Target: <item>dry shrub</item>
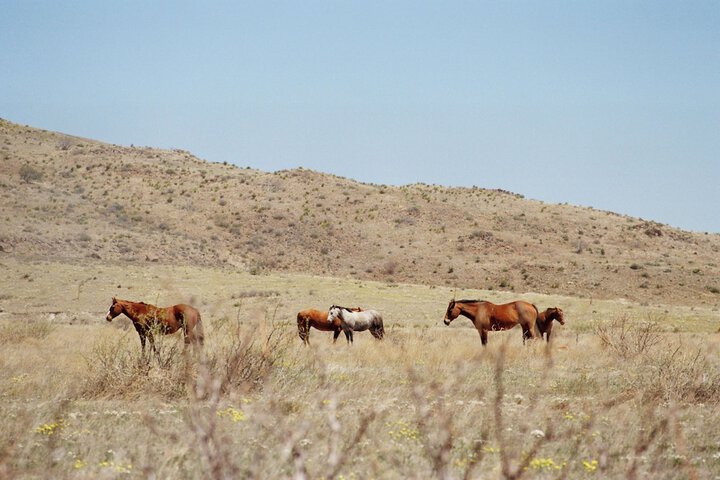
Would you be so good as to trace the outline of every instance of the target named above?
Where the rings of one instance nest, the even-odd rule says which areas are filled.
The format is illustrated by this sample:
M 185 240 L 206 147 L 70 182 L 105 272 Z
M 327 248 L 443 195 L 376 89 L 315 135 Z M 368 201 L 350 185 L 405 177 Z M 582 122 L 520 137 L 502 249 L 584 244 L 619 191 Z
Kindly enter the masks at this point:
M 205 351 L 196 351 L 183 345 L 179 334 L 170 336 L 155 335 L 157 355 L 153 354 L 149 344 L 143 357 L 138 340 L 131 333 L 113 340 L 104 340 L 96 344 L 90 354 L 85 357 L 88 372 L 82 394 L 89 397 L 108 396 L 132 397 L 151 395 L 169 399 L 183 397 L 201 381 L 219 382 L 223 394 L 235 389 L 245 392 L 250 391 L 260 386 L 289 348 L 290 338 L 287 328 L 273 323 L 269 327 L 243 328 L 240 324 L 224 325 L 214 331 L 217 341 L 205 346 Z
M 84 356 L 87 367 L 87 373 L 81 393 L 85 397 L 112 397 L 137 398 L 147 395 L 169 398 L 177 398 L 184 395 L 187 376 L 186 362 L 188 358 L 183 355 L 182 348 L 175 342 L 156 339 L 157 356 L 151 356 L 151 348 L 143 357 L 138 339 L 131 339 L 126 335 L 113 339 L 103 340 L 95 345 L 90 354 Z
M 679 344 L 674 346 L 668 346 L 644 358 L 637 367 L 633 369 L 634 374 L 630 378 L 630 388 L 639 391 L 645 401 L 658 401 L 666 404 L 671 402 L 690 403 L 716 403 L 720 401 L 720 367 L 710 359 L 699 349 L 686 349 L 684 345 Z
M 5 343 L 18 343 L 28 339 L 36 339 L 40 340 L 44 339 L 52 333 L 55 327 L 52 323 L 44 321 L 29 321 L 24 320 L 0 325 L 0 342 Z
M 593 325 L 593 333 L 598 336 L 602 345 L 624 359 L 647 353 L 661 341 L 661 335 L 658 322 L 654 321 L 632 321 L 627 314 L 622 314 L 607 322 L 598 322 Z
M 276 363 L 282 359 L 289 348 L 291 343 L 291 336 L 288 329 L 272 321 L 268 329 L 265 323 L 261 323 L 254 328 L 245 328 L 239 323 L 224 325 L 222 329 L 217 329 L 215 335 L 222 335 L 222 343 L 208 353 L 206 361 L 208 373 L 221 382 L 223 393 L 237 387 L 243 390 L 250 390 L 262 384 L 263 380 L 272 372 Z
M 215 479 L 236 478 L 258 479 L 271 478 L 337 478 L 341 470 L 354 456 L 351 452 L 368 437 L 368 430 L 380 410 L 376 408 L 343 416 L 340 408 L 347 403 L 322 361 L 292 365 L 302 372 L 309 387 L 302 394 L 296 390 L 299 383 L 287 380 L 287 370 L 292 361 L 288 354 L 289 346 L 286 329 L 274 324 L 262 334 L 260 343 L 241 340 L 250 336 L 239 326 L 230 327 L 237 337 L 217 359 L 201 365 L 184 424 L 192 435 L 183 438 L 189 441 L 202 466 L 202 476 Z M 247 390 L 262 387 L 262 392 L 256 391 L 250 398 L 262 395 L 263 400 L 257 403 L 245 397 Z M 239 367 L 231 376 L 228 372 L 235 366 Z M 238 429 L 245 434 L 240 438 L 236 437 Z M 237 414 L 230 422 L 225 417 Z M 229 407 L 233 402 L 241 408 Z

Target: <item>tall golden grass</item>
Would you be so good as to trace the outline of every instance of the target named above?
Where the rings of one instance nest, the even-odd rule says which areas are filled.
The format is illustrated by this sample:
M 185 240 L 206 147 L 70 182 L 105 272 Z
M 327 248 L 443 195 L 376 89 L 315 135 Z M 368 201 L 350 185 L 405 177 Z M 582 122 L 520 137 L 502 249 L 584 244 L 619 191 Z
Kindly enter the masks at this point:
M 180 338 L 166 337 L 159 340 L 159 358 L 142 358 L 135 332 L 86 326 L 81 329 L 58 325 L 46 336 L 28 335 L 9 323 L 0 324 L 0 335 L 10 347 L 2 355 L 3 400 L 0 404 L 0 476 L 7 478 L 455 478 L 712 478 L 720 473 L 719 418 L 720 372 L 715 351 L 699 336 L 659 332 L 656 340 L 635 354 L 638 336 L 647 335 L 642 319 L 617 317 L 587 333 L 573 334 L 561 329 L 552 345 L 535 342 L 523 348 L 518 331 L 495 333 L 486 349 L 481 348 L 476 333 L 468 329 L 397 328 L 381 343 L 361 334 L 352 348 L 315 331 L 313 348 L 303 347 L 293 325 L 266 313 L 249 323 L 226 320 L 214 325 L 203 353 L 184 352 Z M 52 360 L 53 341 L 75 346 L 74 352 Z

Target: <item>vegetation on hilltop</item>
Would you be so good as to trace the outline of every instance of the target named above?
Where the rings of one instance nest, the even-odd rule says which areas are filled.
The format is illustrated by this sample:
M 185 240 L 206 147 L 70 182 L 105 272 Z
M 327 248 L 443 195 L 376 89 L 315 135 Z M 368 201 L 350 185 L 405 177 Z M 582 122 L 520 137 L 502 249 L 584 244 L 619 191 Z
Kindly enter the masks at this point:
M 590 208 L 548 204 L 499 190 L 417 184 L 399 187 L 366 184 L 301 168 L 270 173 L 200 160 L 186 151 L 118 146 L 0 121 L 0 245 L 1 251 L 18 257 L 115 262 L 153 262 L 238 268 L 253 272 L 294 272 L 395 282 L 572 295 L 593 298 L 626 298 L 647 302 L 716 305 L 720 302 L 720 235 L 688 232 L 657 223 Z

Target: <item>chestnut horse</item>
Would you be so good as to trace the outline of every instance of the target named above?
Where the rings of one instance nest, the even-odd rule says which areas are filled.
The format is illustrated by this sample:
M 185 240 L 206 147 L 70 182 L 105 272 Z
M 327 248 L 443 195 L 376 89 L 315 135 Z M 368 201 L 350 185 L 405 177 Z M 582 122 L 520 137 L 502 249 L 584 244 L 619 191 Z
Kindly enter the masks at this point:
M 487 344 L 487 331 L 509 330 L 519 324 L 522 328 L 523 334 L 523 344 L 527 338 L 535 338 L 535 326 L 538 312 L 535 306 L 527 302 L 517 301 L 506 304 L 498 305 L 486 301 L 476 300 L 450 300 L 443 322 L 447 325 L 461 314 L 472 321 L 480 336 L 483 347 Z
M 145 350 L 145 343 L 147 337 L 154 353 L 158 356 L 154 341 L 153 333 L 157 331 L 163 334 L 173 334 L 182 328 L 185 345 L 202 346 L 204 341 L 203 327 L 200 312 L 191 306 L 183 304 L 162 308 L 141 302 L 133 302 L 114 298 L 105 319 L 109 322 L 120 314 L 125 314 L 132 322 L 139 335 L 143 354 Z
M 561 308 L 553 307 L 538 313 L 536 324 L 537 329 L 540 334 L 540 338 L 543 338 L 543 335 L 546 334 L 546 339 L 549 343 L 553 325 L 553 320 L 557 320 L 561 325 L 565 325 L 564 314 Z
M 297 313 L 297 321 L 298 335 L 305 345 L 309 345 L 310 326 L 321 331 L 330 331 L 334 332 L 333 337 L 334 344 L 342 330 L 341 324 L 339 318 L 332 322 L 328 322 L 328 311 L 321 311 L 314 309 L 306 309 Z M 353 311 L 363 311 L 359 306 L 351 309 Z M 347 340 L 350 341 L 349 335 L 346 333 Z
M 339 319 L 342 329 L 346 336 L 349 344 L 353 342 L 353 331 L 361 331 L 370 330 L 371 334 L 378 340 L 382 340 L 384 336 L 384 329 L 382 316 L 376 310 L 367 310 L 356 312 L 346 307 L 342 307 L 333 305 L 329 310 L 328 315 L 328 322 L 334 322 Z

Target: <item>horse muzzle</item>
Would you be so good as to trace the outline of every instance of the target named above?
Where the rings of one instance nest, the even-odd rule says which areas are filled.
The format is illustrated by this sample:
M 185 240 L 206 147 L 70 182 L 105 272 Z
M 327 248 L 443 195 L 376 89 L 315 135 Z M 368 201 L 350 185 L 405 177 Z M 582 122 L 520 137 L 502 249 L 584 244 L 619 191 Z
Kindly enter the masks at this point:
M 109 322 L 111 322 L 113 319 L 114 318 L 109 315 L 106 316 L 106 321 Z
M 446 319 L 443 320 L 443 321 L 446 326 L 449 326 L 450 324 L 450 320 Z

